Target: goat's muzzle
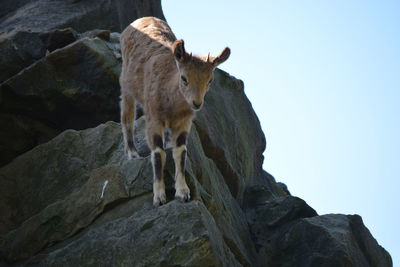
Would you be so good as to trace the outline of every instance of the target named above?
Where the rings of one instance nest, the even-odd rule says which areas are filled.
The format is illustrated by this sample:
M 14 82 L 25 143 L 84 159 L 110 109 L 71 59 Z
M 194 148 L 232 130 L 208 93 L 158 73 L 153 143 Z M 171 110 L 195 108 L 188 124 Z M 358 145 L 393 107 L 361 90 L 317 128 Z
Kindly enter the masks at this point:
M 201 108 L 202 104 L 202 102 L 198 103 L 197 104 L 194 100 L 192 103 L 192 109 L 195 110 L 199 110 Z

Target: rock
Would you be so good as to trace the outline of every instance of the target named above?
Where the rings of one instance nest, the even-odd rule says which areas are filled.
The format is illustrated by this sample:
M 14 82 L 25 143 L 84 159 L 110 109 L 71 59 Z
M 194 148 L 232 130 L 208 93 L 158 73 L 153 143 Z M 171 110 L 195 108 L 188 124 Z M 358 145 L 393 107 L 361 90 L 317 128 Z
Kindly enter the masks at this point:
M 262 175 L 262 170 L 263 154 L 266 144 L 265 138 L 258 119 L 252 108 L 251 104 L 245 95 L 243 82 L 232 77 L 228 74 L 217 69 L 214 73 L 214 80 L 209 91 L 206 96 L 204 108 L 196 116 L 195 124 L 198 131 L 202 143 L 208 145 L 203 148 L 207 157 L 211 158 L 225 178 L 231 192 L 233 196 L 242 202 L 244 192 L 247 184 L 251 183 L 256 180 L 258 176 Z M 223 119 L 220 118 L 223 113 Z M 243 140 L 238 143 L 237 140 Z
M 83 32 L 95 29 L 103 29 L 121 32 L 125 27 L 138 18 L 146 16 L 154 16 L 159 18 L 165 20 L 161 7 L 161 0 L 120 0 L 116 1 L 106 0 L 95 1 L 95 0 L 76 1 L 46 0 L 31 1 L 27 0 L 14 0 L 16 1 L 5 0 L 6 2 L 2 4 L 2 8 L 0 12 L 0 36 L 9 36 L 21 31 L 26 32 L 46 32 L 57 29 L 61 29 L 71 27 L 79 32 Z
M 69 27 L 73 28 L 79 32 L 82 32 L 98 28 L 115 31 L 119 31 L 119 17 L 115 2 L 108 0 L 102 0 L 98 1 L 90 0 L 80 1 L 75 3 L 71 1 L 49 0 L 39 0 L 37 1 L 27 1 L 22 5 L 17 5 L 18 9 L 14 7 L 12 11 L 0 19 L 0 28 L 4 33 L 11 34 L 18 31 L 37 32 L 45 32 L 57 29 L 61 29 Z
M 110 31 L 108 30 L 102 30 L 97 29 L 89 31 L 88 31 L 82 34 L 81 36 L 84 37 L 93 38 L 98 37 L 106 41 L 110 41 Z M 119 40 L 118 41 L 119 43 Z
M 1 18 L 11 13 L 19 8 L 24 5 L 28 3 L 34 1 L 32 0 L 3 0 L 2 3 L 2 7 L 0 10 L 0 18 Z
M 393 266 L 392 260 L 390 256 L 386 250 L 378 244 L 376 240 L 365 226 L 362 219 L 359 215 L 351 215 L 347 217 L 350 224 L 352 233 L 354 236 L 360 249 L 371 266 Z
M 96 128 L 80 132 L 69 130 L 63 133 L 48 143 L 41 145 L 19 157 L 1 170 L 2 183 L 12 181 L 9 187 L 19 191 L 24 198 L 12 199 L 16 191 L 8 190 L 1 193 L 2 210 L 11 211 L 6 218 L 2 217 L 1 230 L 2 242 L 0 252 L 10 262 L 19 261 L 33 256 L 47 246 L 63 241 L 89 225 L 99 214 L 129 197 L 129 203 L 143 202 L 141 196 L 146 195 L 150 197 L 141 211 L 145 215 L 151 206 L 152 182 L 152 172 L 150 157 L 127 161 L 123 154 L 121 130 L 119 124 L 110 122 Z M 211 209 L 217 221 L 210 220 L 211 216 L 207 211 L 208 219 L 205 230 L 212 232 L 205 237 L 203 231 L 200 236 L 194 235 L 193 228 L 186 220 L 199 220 L 194 218 L 198 212 L 193 213 L 192 206 L 187 207 L 189 219 L 176 213 L 183 210 L 178 201 L 171 201 L 172 209 L 177 209 L 170 219 L 174 221 L 176 215 L 188 225 L 188 230 L 184 230 L 181 225 L 176 225 L 174 229 L 185 232 L 190 238 L 189 243 L 181 248 L 171 241 L 171 253 L 182 258 L 181 249 L 185 250 L 190 258 L 176 259 L 187 261 L 190 266 L 195 259 L 197 264 L 210 262 L 210 267 L 217 262 L 232 262 L 233 267 L 239 263 L 228 258 L 238 258 L 249 266 L 251 259 L 248 255 L 247 248 L 242 242 L 242 238 L 251 245 L 250 237 L 246 238 L 247 230 L 244 217 L 231 195 L 216 167 L 202 155 L 198 137 L 192 136 L 190 154 L 196 154 L 195 158 L 202 158 L 208 169 L 201 171 L 202 165 L 192 168 L 192 161 L 188 162 L 188 181 L 193 193 L 193 199 L 201 199 L 207 197 L 206 205 Z M 172 192 L 173 163 L 170 156 L 167 168 L 168 190 Z M 176 233 L 166 228 L 170 223 L 153 226 L 160 231 L 167 233 L 166 237 L 169 241 L 171 235 L 182 236 L 181 232 Z M 205 177 L 202 178 L 208 187 L 203 187 L 193 174 L 202 172 Z M 94 241 L 83 236 L 76 242 L 83 242 L 86 246 Z M 128 239 L 137 239 L 141 232 L 129 237 L 132 231 L 128 228 L 126 234 Z M 149 253 L 155 249 L 143 242 L 143 250 Z M 120 214 L 112 214 L 116 223 L 120 223 Z M 193 248 L 199 249 L 199 255 L 193 258 Z M 78 259 L 73 251 L 64 258 L 72 257 Z M 54 181 L 54 175 L 64 174 Z M 103 190 L 106 179 L 110 184 Z M 35 206 L 29 205 L 34 196 Z M 67 169 L 63 167 L 64 162 L 69 162 Z M 227 253 L 223 261 L 218 258 Z M 169 259 L 169 254 L 161 261 Z M 133 213 L 132 218 L 139 219 Z M 225 228 L 213 234 L 219 228 Z M 91 249 L 92 245 L 82 250 Z M 212 250 L 212 257 L 207 254 Z M 169 199 L 174 197 L 169 193 Z M 143 227 L 150 228 L 152 224 Z M 100 198 L 104 192 L 104 199 Z
M 0 236 L 20 226 L 25 221 L 44 210 L 51 204 L 64 200 L 70 195 L 79 190 L 87 183 L 92 171 L 108 164 L 109 160 L 118 156 L 112 163 L 117 163 L 122 156 L 122 151 L 117 150 L 121 142 L 120 128 L 114 123 L 110 123 L 82 132 L 71 130 L 66 131 L 49 142 L 39 146 L 15 159 L 12 163 L 0 169 L 1 184 L 6 186 L 0 187 L 0 202 L 2 214 L 0 221 Z
M 305 201 L 299 198 L 290 196 L 281 197 L 251 206 L 246 210 L 248 212 L 247 217 L 252 228 L 256 235 L 262 237 L 262 233 L 267 231 L 267 229 L 273 229 L 279 226 L 281 226 L 296 219 L 301 218 L 313 217 L 318 215 L 315 210 L 308 206 Z
M 45 56 L 46 52 L 46 48 L 43 44 L 41 39 L 38 33 L 34 33 L 25 31 L 21 31 L 15 33 L 10 36 L 5 36 L 0 34 L 0 54 L 2 55 L 0 58 L 0 83 L 1 83 L 16 74 L 24 68 L 30 65 Z
M 18 157 L 0 169 L 0 261 L 9 264 L 24 264 L 41 266 L 66 265 L 119 265 L 246 266 L 360 266 L 391 266 L 391 256 L 377 244 L 359 217 L 340 215 L 319 215 L 301 199 L 291 196 L 284 184 L 276 183 L 273 177 L 261 169 L 262 159 L 261 150 L 265 143 L 256 115 L 251 112 L 245 116 L 238 116 L 233 133 L 225 128 L 236 112 L 245 112 L 240 108 L 251 108 L 240 86 L 241 82 L 218 70 L 203 109 L 195 120 L 188 141 L 188 155 L 186 165 L 186 178 L 193 199 L 187 204 L 174 200 L 173 176 L 175 171 L 171 151 L 167 151 L 165 174 L 167 189 L 167 204 L 158 208 L 152 208 L 152 166 L 145 138 L 145 115 L 136 120 L 137 132 L 135 141 L 142 157 L 128 161 L 124 153 L 120 124 L 111 121 L 86 130 L 67 130 L 48 142 L 38 146 Z M 112 54 L 112 48 L 99 38 L 82 40 L 55 51 L 45 58 L 76 46 L 72 51 L 101 51 Z M 242 155 L 235 156 L 236 150 L 224 142 L 226 138 L 240 148 L 246 148 Z M 220 101 L 218 108 L 214 107 L 216 99 Z M 223 101 L 230 101 L 232 108 L 227 105 Z M 57 62 L 58 57 L 46 64 Z M 210 118 L 207 125 L 204 120 Z
M 88 128 L 109 120 L 119 121 L 119 98 L 120 92 L 118 80 L 121 66 L 120 61 L 116 56 L 114 44 L 96 38 L 90 39 L 84 38 L 51 53 L 0 85 L 0 105 L 3 116 L 13 116 L 12 120 L 8 122 L 7 134 L 24 137 L 35 136 L 35 138 L 30 138 L 28 142 L 21 138 L 9 143 L 9 139 L 1 139 L 0 146 L 6 148 L 0 152 L 2 166 L 17 155 L 28 150 L 44 141 L 47 141 L 62 131 L 69 128 L 78 129 Z M 38 127 L 30 129 L 27 125 L 46 125 L 42 128 Z
M 22 70 L 37 61 L 43 58 L 47 53 L 66 46 L 74 42 L 78 39 L 78 33 L 71 28 L 67 28 L 63 29 L 59 29 L 43 32 L 30 32 L 22 31 L 14 32 L 11 34 L 0 34 L 0 53 L 3 55 L 0 59 L 0 84 L 15 75 Z
M 16 114 L 0 113 L 0 141 L 0 161 L 1 165 L 11 161 L 16 156 L 37 145 L 48 141 L 61 132 L 42 122 L 33 120 L 27 116 Z
M 9 248 L 7 259 L 13 261 L 34 255 L 43 248 L 56 242 L 61 241 L 73 235 L 78 231 L 87 226 L 100 214 L 103 212 L 104 208 L 112 204 L 116 201 L 120 201 L 128 197 L 125 187 L 125 182 L 122 177 L 117 166 L 107 166 L 99 169 L 92 172 L 87 182 L 83 185 L 81 189 L 71 194 L 64 199 L 54 202 L 35 215 L 26 220 L 20 227 L 7 234 L 2 243 L 2 247 Z
M 47 48 L 50 52 L 71 43 L 77 39 L 75 31 L 80 32 L 92 31 L 91 37 L 96 36 L 108 41 L 107 32 L 103 30 L 122 32 L 124 28 L 137 18 L 144 16 L 155 16 L 165 20 L 161 8 L 161 0 L 146 1 L 140 0 L 120 0 L 116 1 L 106 0 L 97 1 L 93 0 L 78 1 L 44 0 L 35 1 L 21 0 L 4 0 L 0 13 L 0 55 L 0 83 L 6 80 L 45 55 Z M 103 29 L 95 34 L 93 29 Z M 120 28 L 120 20 L 123 22 Z M 44 43 L 40 41 L 42 36 Z
M 263 185 L 253 185 L 246 190 L 245 209 L 246 215 L 257 250 L 256 266 L 388 266 L 392 266 L 391 257 L 376 241 L 362 222 L 361 217 L 336 214 L 318 216 L 318 214 L 301 199 L 288 195 L 278 194 L 287 190 L 270 191 L 270 187 Z M 280 187 L 277 182 L 276 186 Z
M 197 130 L 193 126 L 189 140 L 186 178 L 192 193 L 192 202 L 184 203 L 173 200 L 174 191 L 173 186 L 174 165 L 169 151 L 165 170 L 168 204 L 159 208 L 152 208 L 152 168 L 149 156 L 128 161 L 124 154 L 120 124 L 109 122 L 94 128 L 81 131 L 67 130 L 46 144 L 41 145 L 22 155 L 0 170 L 0 199 L 2 215 L 0 221 L 0 255 L 9 263 L 17 262 L 32 265 L 44 266 L 97 265 L 130 265 L 235 266 L 323 266 L 391 266 L 391 258 L 384 249 L 380 247 L 363 224 L 359 216 L 331 215 L 318 216 L 303 200 L 287 195 L 278 190 L 274 192 L 264 185 L 253 185 L 246 190 L 245 199 L 246 215 L 231 194 L 224 178 L 214 162 L 205 155 Z M 137 122 L 139 139 L 144 133 L 143 116 Z
M 134 0 L 114 2 L 109 0 L 65 1 L 42 0 L 36 1 L 21 0 L 13 1 L 5 0 L 4 7 L 0 13 L 0 87 L 0 117 L 9 117 L 10 121 L 1 123 L 11 128 L 2 128 L 1 136 L 18 136 L 17 140 L 12 143 L 3 138 L 0 144 L 0 166 L 9 162 L 18 155 L 48 140 L 66 128 L 83 129 L 110 120 L 120 120 L 115 109 L 119 109 L 118 102 L 115 98 L 119 93 L 119 73 L 121 56 L 119 42 L 119 34 L 111 34 L 109 30 L 120 30 L 119 24 L 120 18 L 134 20 L 139 16 L 152 15 L 164 19 L 161 8 L 161 0 L 148 1 Z M 93 39 L 97 37 L 107 41 L 105 45 L 112 50 L 112 54 L 97 49 L 104 49 L 99 44 L 83 49 L 81 43 L 72 45 L 76 40 L 86 37 Z M 23 96 L 16 94 L 16 86 L 25 91 Z M 105 97 L 110 99 L 110 104 L 102 103 Z M 61 64 L 65 64 L 67 69 L 65 73 Z M 53 54 L 45 56 L 58 49 L 62 49 Z M 64 117 L 57 118 L 60 111 Z M 59 95 L 61 86 L 63 92 Z M 104 98 L 98 102 L 98 97 Z M 35 127 L 30 130 L 30 124 Z M 96 110 L 93 114 L 93 106 Z M 48 84 L 46 78 L 50 79 Z
M 119 16 L 120 26 L 121 32 L 131 23 L 138 18 L 149 16 L 153 16 L 165 20 L 161 6 L 161 0 L 138 0 L 134 1 L 130 0 L 117 0 L 116 3 L 118 11 Z
M 44 47 L 50 52 L 51 52 L 57 49 L 62 48 L 74 42 L 78 39 L 78 34 L 74 29 L 70 28 L 66 28 L 64 29 L 59 29 L 53 30 L 49 32 L 42 33 L 39 35 L 42 40 Z
M 297 220 L 293 224 L 282 228 L 275 233 L 270 242 L 265 248 L 267 257 L 264 262 L 268 262 L 269 266 L 353 266 L 357 267 L 374 266 L 393 266 L 390 255 L 381 247 L 378 244 L 363 224 L 360 216 L 348 216 L 337 214 L 330 214 Z
M 274 178 L 271 175 L 264 171 L 257 179 L 258 183 L 249 185 L 247 187 L 244 196 L 243 207 L 245 210 L 250 209 L 261 206 L 271 200 L 288 196 L 291 196 L 285 185 L 279 182 L 276 182 Z
M 157 209 L 151 208 L 151 195 L 141 201 L 142 207 L 136 203 L 128 203 L 124 206 L 131 209 L 131 214 L 116 220 L 111 221 L 83 233 L 68 245 L 50 253 L 40 261 L 38 265 L 47 266 L 86 266 L 90 265 L 97 266 L 222 266 L 239 266 L 234 257 L 224 243 L 221 235 L 217 229 L 214 220 L 202 203 L 197 201 L 193 201 L 189 203 L 171 202 Z M 91 254 L 95 257 L 87 257 Z
M 124 155 L 121 131 L 119 124 L 109 122 L 96 128 L 80 132 L 68 130 L 49 142 L 39 146 L 19 157 L 1 170 L 1 181 L 10 189 L 0 193 L 2 208 L 9 215 L 1 219 L 1 230 L 2 242 L 0 250 L 9 263 L 29 259 L 39 252 L 43 255 L 42 249 L 60 242 L 69 242 L 68 238 L 83 229 L 90 228 L 90 224 L 102 213 L 115 207 L 126 199 L 131 203 L 142 202 L 141 196 L 149 196 L 147 204 L 142 207 L 141 213 L 146 213 L 150 209 L 152 190 L 152 169 L 149 157 L 127 161 Z M 206 224 L 208 232 L 218 228 L 218 235 L 212 233 L 205 239 L 207 246 L 201 249 L 207 255 L 206 251 L 212 249 L 212 265 L 216 262 L 226 263 L 232 261 L 232 265 L 251 265 L 254 251 L 244 215 L 225 184 L 222 176 L 213 163 L 205 157 L 196 129 L 193 129 L 189 143 L 187 179 L 192 192 L 192 198 L 201 202 L 201 206 L 208 208 L 208 217 L 215 217 Z M 165 170 L 168 189 L 168 200 L 173 199 L 173 187 L 172 183 L 174 171 L 171 153 Z M 92 241 L 83 236 L 78 239 L 88 247 L 82 250 L 92 249 Z M 111 221 L 120 222 L 123 210 L 111 215 L 103 215 L 114 217 Z M 203 240 L 203 235 L 197 236 L 190 230 L 185 230 L 193 240 Z M 182 210 L 179 202 L 173 201 L 169 204 L 178 211 Z M 159 229 L 171 235 L 181 236 L 182 235 L 166 229 Z M 106 180 L 110 181 L 104 192 L 104 199 L 100 198 Z M 198 213 L 191 211 L 188 220 L 193 220 Z M 217 249 L 209 239 L 218 238 Z M 23 198 L 14 198 L 17 189 Z M 199 264 L 203 262 L 202 257 L 196 258 Z M 183 231 L 182 227 L 177 224 L 176 229 Z M 151 249 L 147 244 L 142 249 L 147 250 Z M 76 257 L 71 251 L 68 257 Z M 219 259 L 226 253 L 225 260 Z M 177 215 L 181 221 L 186 219 Z M 191 265 L 190 259 L 184 259 Z M 134 234 L 130 239 L 137 239 Z M 64 166 L 65 162 L 69 162 L 68 166 Z M 116 189 L 109 190 L 109 186 Z M 31 204 L 33 197 L 35 204 Z M 132 234 L 130 230 L 125 234 Z M 176 255 L 182 253 L 177 250 Z

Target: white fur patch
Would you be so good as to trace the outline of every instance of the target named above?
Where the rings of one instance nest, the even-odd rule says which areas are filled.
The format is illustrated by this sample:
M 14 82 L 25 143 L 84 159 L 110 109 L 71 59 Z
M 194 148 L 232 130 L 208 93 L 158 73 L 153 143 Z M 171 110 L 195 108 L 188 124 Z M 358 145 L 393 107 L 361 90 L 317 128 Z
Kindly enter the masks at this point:
M 182 145 L 182 146 L 177 147 L 173 149 L 173 156 L 175 161 L 179 160 L 179 165 L 180 163 L 181 156 L 183 151 L 186 150 L 186 145 Z
M 184 176 L 180 175 L 178 175 L 175 182 L 175 190 L 176 188 L 175 198 L 177 198 L 185 201 L 190 200 L 190 190 L 186 184 Z
M 154 181 L 153 184 L 153 205 L 158 206 L 166 203 L 166 199 L 165 186 L 164 182 L 158 181 Z

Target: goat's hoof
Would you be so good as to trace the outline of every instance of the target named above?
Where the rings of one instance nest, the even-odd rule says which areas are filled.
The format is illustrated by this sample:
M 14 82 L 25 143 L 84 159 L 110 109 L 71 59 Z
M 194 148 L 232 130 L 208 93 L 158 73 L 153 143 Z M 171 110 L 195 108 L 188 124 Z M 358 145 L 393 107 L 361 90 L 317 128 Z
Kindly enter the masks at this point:
M 155 194 L 153 200 L 153 205 L 156 207 L 158 207 L 166 203 L 166 196 L 164 191 L 163 193 Z
M 190 200 L 190 191 L 188 187 L 183 187 L 185 188 L 180 188 L 176 190 L 175 197 L 175 199 L 180 200 L 178 201 L 186 202 Z

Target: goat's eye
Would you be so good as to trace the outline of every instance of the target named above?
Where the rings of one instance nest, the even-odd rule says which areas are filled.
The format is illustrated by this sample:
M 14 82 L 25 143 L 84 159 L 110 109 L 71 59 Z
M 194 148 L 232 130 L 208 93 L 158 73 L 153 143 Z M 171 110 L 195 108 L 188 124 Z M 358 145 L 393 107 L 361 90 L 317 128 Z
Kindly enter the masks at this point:
M 213 79 L 210 79 L 208 83 L 210 85 L 212 83 Z
M 188 82 L 186 77 L 182 75 L 181 78 L 184 84 L 184 85 L 188 85 Z

